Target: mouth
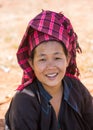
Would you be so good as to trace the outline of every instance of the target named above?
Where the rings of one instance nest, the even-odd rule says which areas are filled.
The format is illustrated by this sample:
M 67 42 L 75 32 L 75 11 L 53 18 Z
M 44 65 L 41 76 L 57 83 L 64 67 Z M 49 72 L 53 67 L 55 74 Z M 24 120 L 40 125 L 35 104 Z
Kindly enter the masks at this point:
M 57 73 L 52 73 L 50 74 L 46 74 L 46 77 L 50 79 L 52 79 L 57 78 L 55 77 L 59 74 Z

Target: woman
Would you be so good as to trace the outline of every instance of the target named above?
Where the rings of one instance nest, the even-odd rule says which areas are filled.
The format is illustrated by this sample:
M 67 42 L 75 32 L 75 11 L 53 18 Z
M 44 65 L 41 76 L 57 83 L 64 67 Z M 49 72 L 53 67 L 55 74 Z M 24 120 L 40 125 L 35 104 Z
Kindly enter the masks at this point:
M 90 94 L 83 84 L 78 80 L 79 72 L 76 62 L 76 52 L 82 52 L 77 41 L 77 36 L 73 29 L 69 19 L 62 14 L 51 11 L 43 11 L 29 22 L 26 32 L 24 36 L 18 49 L 17 54 L 18 62 L 22 68 L 24 72 L 22 80 L 22 84 L 17 88 L 17 92 L 13 98 L 5 117 L 6 127 L 11 130 L 93 130 L 93 103 L 92 98 Z

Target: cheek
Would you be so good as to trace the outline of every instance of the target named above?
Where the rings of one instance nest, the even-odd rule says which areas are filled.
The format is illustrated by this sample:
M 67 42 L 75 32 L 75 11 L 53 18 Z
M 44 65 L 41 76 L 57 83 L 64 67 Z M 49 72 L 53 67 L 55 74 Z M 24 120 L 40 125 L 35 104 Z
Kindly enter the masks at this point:
M 46 64 L 42 63 L 44 64 L 35 62 L 33 66 L 33 70 L 36 72 L 40 72 L 44 71 L 45 67 L 46 69 Z
M 62 68 L 66 68 L 68 65 L 67 60 L 63 59 L 63 60 L 59 62 L 58 61 L 56 65 L 60 68 L 61 67 Z

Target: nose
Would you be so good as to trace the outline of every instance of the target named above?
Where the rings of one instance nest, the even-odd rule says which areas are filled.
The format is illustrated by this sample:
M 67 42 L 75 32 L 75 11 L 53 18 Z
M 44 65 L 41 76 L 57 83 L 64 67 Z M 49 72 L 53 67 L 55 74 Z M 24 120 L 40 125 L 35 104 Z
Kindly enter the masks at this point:
M 55 64 L 53 60 L 49 60 L 47 63 L 47 68 L 50 69 L 54 69 L 55 68 Z

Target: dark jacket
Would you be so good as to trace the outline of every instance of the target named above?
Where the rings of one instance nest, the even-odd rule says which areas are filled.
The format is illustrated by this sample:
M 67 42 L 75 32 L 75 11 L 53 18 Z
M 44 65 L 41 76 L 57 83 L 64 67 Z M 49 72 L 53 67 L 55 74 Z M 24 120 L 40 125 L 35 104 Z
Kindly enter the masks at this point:
M 6 114 L 5 119 L 6 123 L 10 129 L 11 130 L 60 130 L 93 130 L 93 102 L 92 97 L 88 91 L 80 81 L 76 79 L 68 78 L 70 77 L 65 77 L 62 82 L 63 82 L 64 88 L 63 96 L 62 101 L 60 108 L 58 120 L 57 121 L 56 116 L 53 108 L 51 104 L 50 105 L 50 100 L 52 97 L 46 92 L 42 86 L 39 81 L 35 80 L 34 79 L 33 83 L 21 91 L 16 93 L 10 105 L 9 109 Z

